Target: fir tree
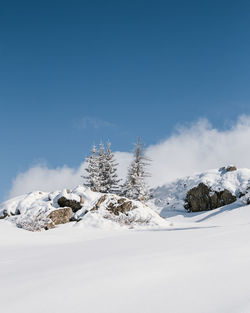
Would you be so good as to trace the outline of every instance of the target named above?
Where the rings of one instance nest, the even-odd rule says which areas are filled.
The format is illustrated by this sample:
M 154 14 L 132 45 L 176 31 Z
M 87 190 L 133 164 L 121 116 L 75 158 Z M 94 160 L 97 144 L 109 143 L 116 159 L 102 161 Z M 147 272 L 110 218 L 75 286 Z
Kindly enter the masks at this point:
M 131 199 L 142 201 L 147 201 L 149 198 L 149 191 L 145 182 L 145 178 L 150 176 L 148 172 L 145 171 L 145 167 L 149 165 L 149 159 L 144 156 L 143 147 L 139 137 L 137 142 L 136 147 L 134 151 L 134 158 L 129 167 L 128 172 L 127 178 L 124 185 L 123 185 L 121 194 Z
M 107 148 L 106 152 L 104 146 L 101 142 L 100 144 L 99 153 L 98 157 L 99 167 L 100 192 L 105 193 L 117 193 L 118 191 L 118 184 L 120 180 L 118 179 L 117 172 L 117 168 L 118 164 L 115 162 L 114 155 L 111 151 L 111 143 L 107 143 Z
M 111 143 L 109 142 L 107 143 L 106 162 L 105 166 L 106 178 L 106 192 L 114 193 L 118 193 L 119 189 L 119 185 L 120 179 L 118 179 L 117 170 L 118 163 L 116 163 L 114 155 L 111 150 Z
M 106 165 L 106 154 L 104 146 L 102 142 L 101 141 L 99 145 L 98 158 L 98 170 L 99 184 L 100 188 L 99 191 L 103 193 L 106 193 L 107 191 L 107 182 Z
M 109 142 L 107 145 L 107 151 L 105 151 L 105 148 L 101 141 L 98 152 L 94 145 L 91 156 L 86 159 L 86 161 L 88 164 L 87 168 L 85 169 L 88 175 L 83 177 L 87 180 L 84 185 L 92 189 L 90 190 L 105 193 L 118 193 L 119 186 L 118 185 L 120 180 L 118 179 L 117 172 L 117 168 L 118 164 L 115 162 L 114 155 L 111 151 L 111 145 Z
M 86 176 L 82 176 L 85 180 L 84 186 L 88 187 L 93 191 L 99 192 L 100 190 L 99 171 L 99 162 L 97 157 L 97 153 L 95 145 L 92 148 L 92 154 L 88 157 L 86 159 L 87 164 L 87 168 L 85 168 L 85 170 L 87 173 L 87 175 Z

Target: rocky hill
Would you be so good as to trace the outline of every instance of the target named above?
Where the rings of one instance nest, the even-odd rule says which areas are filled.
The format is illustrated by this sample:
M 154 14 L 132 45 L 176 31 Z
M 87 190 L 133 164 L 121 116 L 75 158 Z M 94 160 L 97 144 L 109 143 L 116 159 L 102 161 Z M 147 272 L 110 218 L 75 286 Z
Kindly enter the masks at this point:
M 0 205 L 0 217 L 15 223 L 18 227 L 33 231 L 38 231 L 42 229 L 50 229 L 59 224 L 64 224 L 69 222 L 82 224 L 86 227 L 108 228 L 123 227 L 127 228 L 144 227 L 159 227 L 162 225 L 166 225 L 166 221 L 162 218 L 153 210 L 145 204 L 112 194 L 103 194 L 92 191 L 82 186 L 79 186 L 73 190 L 66 189 L 62 191 L 58 191 L 50 193 L 38 191 L 29 193 L 9 200 Z
M 215 209 L 235 202 L 238 207 L 249 203 L 250 193 L 249 195 L 250 183 L 250 169 L 238 169 L 234 166 L 222 167 L 224 168 L 210 170 L 190 176 L 178 179 L 168 184 L 157 188 L 152 191 L 153 195 L 149 205 L 155 209 L 162 217 L 167 217 L 170 212 L 177 211 L 181 212 L 188 211 L 195 212 Z
M 5 219 L 12 222 L 19 227 L 27 230 L 36 231 L 53 228 L 57 225 L 71 222 L 80 224 L 87 228 L 92 227 L 103 229 L 116 228 L 139 228 L 143 227 L 150 228 L 159 228 L 168 226 L 170 217 L 188 212 L 196 212 L 213 210 L 222 207 L 233 204 L 235 209 L 236 208 L 250 203 L 250 169 L 238 169 L 233 166 L 229 166 L 215 170 L 211 170 L 176 180 L 173 182 L 152 190 L 152 197 L 147 204 L 132 200 L 112 194 L 104 194 L 91 191 L 83 186 L 79 186 L 73 190 L 67 189 L 50 193 L 39 191 L 33 192 L 8 200 L 0 205 L 0 219 Z

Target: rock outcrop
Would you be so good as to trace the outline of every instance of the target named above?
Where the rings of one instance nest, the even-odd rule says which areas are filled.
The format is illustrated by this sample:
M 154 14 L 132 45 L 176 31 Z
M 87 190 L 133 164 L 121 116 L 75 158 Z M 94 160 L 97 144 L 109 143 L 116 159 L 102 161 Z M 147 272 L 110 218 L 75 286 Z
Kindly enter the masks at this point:
M 10 215 L 7 213 L 7 210 L 3 210 L 0 215 L 0 219 L 3 219 L 7 217 L 8 216 Z
M 30 231 L 38 231 L 47 230 L 55 227 L 56 225 L 71 222 L 78 222 L 87 227 L 91 227 L 103 229 L 109 228 L 126 227 L 130 228 L 139 227 L 155 227 L 158 225 L 167 225 L 165 221 L 152 209 L 144 203 L 132 200 L 113 194 L 103 194 L 91 191 L 90 189 L 83 186 L 79 186 L 71 191 L 65 189 L 61 191 L 49 192 L 42 192 L 38 191 L 23 195 L 7 201 L 0 205 L 0 218 L 6 218 L 20 228 Z
M 66 207 L 64 208 L 52 211 L 48 216 L 48 217 L 52 222 L 55 225 L 67 223 L 69 222 L 73 212 L 72 213 L 72 209 L 70 207 Z M 50 228 L 52 228 L 51 226 Z
M 59 206 L 64 208 L 65 207 L 71 208 L 74 213 L 76 212 L 82 208 L 83 199 L 82 197 L 80 202 L 79 202 L 75 200 L 68 199 L 65 197 L 60 197 L 57 201 L 59 205 Z
M 109 211 L 115 215 L 119 215 L 119 213 L 123 213 L 125 214 L 133 209 L 137 208 L 136 207 L 135 205 L 134 207 L 132 201 L 127 200 L 129 199 L 123 198 L 121 198 L 117 200 L 117 203 L 110 202 L 107 208 Z
M 107 195 L 102 195 L 104 196 L 101 196 L 98 200 L 95 205 L 90 211 L 94 211 L 99 209 L 102 203 L 106 201 L 107 197 Z
M 95 225 L 101 223 L 107 224 L 106 220 L 117 223 L 120 226 L 125 226 L 131 228 L 138 226 L 142 226 L 157 225 L 163 223 L 165 223 L 163 219 L 147 205 L 138 201 L 131 200 L 127 198 L 112 194 L 106 194 L 99 197 L 92 208 L 86 215 L 86 217 L 82 218 L 82 224 L 86 221 L 90 221 Z
M 115 215 L 119 215 L 121 213 L 125 214 L 133 209 L 137 208 L 136 207 L 135 205 L 134 207 L 132 202 L 126 198 L 122 198 L 115 196 L 117 197 L 111 197 L 105 204 L 105 209 L 109 211 L 109 213 L 111 213 Z M 103 203 L 108 199 L 107 195 L 103 195 L 103 196 L 99 198 L 99 199 L 95 205 L 91 210 L 91 211 L 98 210 Z
M 222 172 L 232 172 L 237 170 L 236 166 L 232 165 L 228 165 L 230 166 L 220 168 L 219 170 Z
M 188 191 L 186 197 L 185 202 L 185 207 L 188 211 L 195 212 L 210 210 L 218 208 L 222 206 L 230 204 L 236 201 L 236 196 L 233 195 L 229 190 L 225 189 L 221 191 L 214 191 L 206 185 L 204 183 L 200 183 L 198 186 L 193 188 Z

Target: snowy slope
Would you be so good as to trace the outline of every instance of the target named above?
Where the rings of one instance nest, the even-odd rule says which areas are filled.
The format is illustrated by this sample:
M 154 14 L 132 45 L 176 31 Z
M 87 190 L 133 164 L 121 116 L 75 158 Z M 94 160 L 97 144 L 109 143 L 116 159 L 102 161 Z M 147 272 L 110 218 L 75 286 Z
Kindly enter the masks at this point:
M 217 191 L 228 189 L 234 196 L 235 194 L 238 198 L 241 193 L 247 193 L 250 186 L 250 169 L 237 169 L 236 171 L 228 172 L 224 170 L 220 169 L 214 169 L 208 171 L 179 179 L 165 185 L 157 188 L 153 190 L 153 200 L 151 200 L 149 205 L 157 211 L 164 217 L 168 217 L 172 215 L 174 211 L 184 212 L 184 200 L 188 191 L 192 188 L 197 186 L 201 183 L 203 183 L 212 188 L 212 190 Z M 240 198 L 237 203 L 237 206 L 241 206 L 246 204 L 246 200 L 248 199 L 248 195 L 247 195 Z
M 176 220 L 174 226 L 156 231 L 100 230 L 86 229 L 80 224 L 67 224 L 46 232 L 31 233 L 14 227 L 12 223 L 0 220 L 0 253 L 1 257 L 0 276 L 1 311 L 7 313 L 42 313 L 48 309 L 52 312 L 66 313 L 71 312 L 118 313 L 163 313 L 167 312 L 176 313 L 231 313 L 250 312 L 250 272 L 249 268 L 250 260 L 249 240 L 250 236 L 250 207 L 246 206 L 236 210 L 229 210 L 227 216 L 219 215 L 208 216 L 208 212 L 196 214 L 194 221 L 180 224 Z
M 110 313 L 218 313 L 250 313 L 250 241 L 250 205 L 244 205 L 244 197 L 229 205 L 211 211 L 195 213 L 187 213 L 182 206 L 186 191 L 203 181 L 213 188 L 226 188 L 235 194 L 247 190 L 250 175 L 250 171 L 244 169 L 226 173 L 215 170 L 178 180 L 155 190 L 154 194 L 157 198 L 152 199 L 150 204 L 159 212 L 165 213 L 168 221 L 162 219 L 148 207 L 139 206 L 137 213 L 140 217 L 151 216 L 151 227 L 129 229 L 125 227 L 118 227 L 116 222 L 104 220 L 105 207 L 101 208 L 100 212 L 90 215 L 85 215 L 81 222 L 62 225 L 49 231 L 31 232 L 15 227 L 13 221 L 16 217 L 0 220 L 0 286 L 1 312 L 10 313 L 42 313 L 47 310 L 60 313 L 77 312 Z M 70 192 L 66 190 L 50 194 L 38 192 L 25 195 L 8 201 L 1 205 L 2 210 L 14 213 L 19 212 L 26 217 L 40 211 L 49 212 L 57 207 L 57 198 L 63 195 L 78 201 L 80 196 L 84 197 L 84 206 L 82 212 L 95 204 L 100 195 L 89 191 L 81 186 Z

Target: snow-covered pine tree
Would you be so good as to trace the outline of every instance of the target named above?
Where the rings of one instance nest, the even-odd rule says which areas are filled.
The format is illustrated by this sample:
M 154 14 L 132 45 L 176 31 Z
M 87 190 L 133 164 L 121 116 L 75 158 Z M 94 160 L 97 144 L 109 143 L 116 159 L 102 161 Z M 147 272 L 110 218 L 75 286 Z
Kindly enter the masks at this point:
M 118 164 L 115 160 L 114 155 L 111 150 L 111 143 L 107 143 L 107 151 L 105 151 L 105 148 L 102 142 L 100 142 L 98 152 L 94 145 L 92 149 L 92 154 L 86 160 L 88 165 L 86 169 L 85 169 L 88 174 L 87 176 L 83 176 L 86 181 L 84 185 L 91 188 L 92 191 L 100 192 L 105 193 L 118 193 L 119 189 L 119 185 L 120 180 L 118 179 L 117 172 L 117 168 Z
M 86 158 L 87 165 L 87 169 L 86 167 L 85 170 L 87 173 L 87 175 L 86 176 L 82 176 L 85 180 L 84 186 L 88 187 L 93 191 L 99 192 L 100 190 L 99 168 L 99 162 L 95 145 L 93 145 L 92 150 L 92 152 L 90 156 Z
M 98 163 L 98 168 L 99 186 L 100 186 L 99 191 L 103 193 L 107 193 L 107 183 L 106 164 L 106 155 L 105 148 L 102 142 L 100 142 L 99 146 L 98 157 L 97 155 Z
M 111 143 L 109 142 L 107 143 L 106 162 L 105 168 L 106 176 L 106 192 L 114 193 L 118 193 L 119 191 L 119 185 L 120 179 L 118 179 L 117 170 L 118 163 L 116 163 L 114 155 L 111 150 Z
M 99 172 L 100 192 L 105 193 L 118 193 L 118 189 L 119 187 L 118 185 L 120 180 L 118 179 L 117 172 L 117 167 L 118 165 L 115 160 L 114 155 L 111 150 L 111 143 L 108 142 L 107 146 L 107 150 L 105 152 L 105 148 L 102 142 L 100 144 L 98 156 Z
M 124 184 L 121 188 L 122 188 L 121 194 L 131 199 L 142 201 L 147 201 L 149 198 L 149 191 L 147 186 L 145 182 L 145 178 L 150 176 L 148 172 L 145 171 L 145 167 L 149 165 L 149 159 L 144 156 L 143 146 L 139 136 L 134 153 L 134 158 L 129 167 L 128 172 L 127 178 Z

